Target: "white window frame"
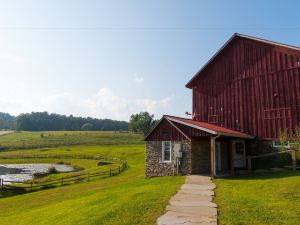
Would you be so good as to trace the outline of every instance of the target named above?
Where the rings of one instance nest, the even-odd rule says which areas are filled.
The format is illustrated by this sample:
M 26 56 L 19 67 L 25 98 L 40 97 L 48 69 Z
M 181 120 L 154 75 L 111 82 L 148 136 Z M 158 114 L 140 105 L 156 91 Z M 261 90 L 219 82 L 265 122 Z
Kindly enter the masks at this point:
M 172 159 L 172 153 L 171 155 L 172 151 L 172 146 L 171 141 L 162 141 L 162 162 L 167 163 L 171 163 Z M 169 143 L 170 147 L 170 159 L 168 160 L 164 160 L 165 157 L 164 156 L 165 150 L 164 152 L 165 148 L 165 143 Z
M 281 141 L 275 141 L 275 139 L 272 143 L 272 146 L 275 148 L 285 148 L 289 149 L 290 147 L 290 141 L 287 141 L 287 145 L 281 146 L 280 143 L 279 142 Z M 278 142 L 279 144 L 277 144 Z

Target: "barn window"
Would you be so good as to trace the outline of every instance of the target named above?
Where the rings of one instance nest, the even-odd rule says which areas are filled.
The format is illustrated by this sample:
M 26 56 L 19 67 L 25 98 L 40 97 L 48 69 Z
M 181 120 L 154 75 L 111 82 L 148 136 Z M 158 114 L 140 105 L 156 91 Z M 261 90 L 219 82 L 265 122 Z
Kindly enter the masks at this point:
M 291 109 L 289 108 L 276 108 L 272 109 L 265 109 L 264 112 L 264 118 L 265 120 L 280 119 L 290 119 L 291 117 Z
M 281 142 L 279 141 L 273 141 L 273 147 L 276 148 L 290 148 L 290 142 L 288 141 Z
M 171 162 L 171 142 L 169 141 L 163 141 L 162 144 L 162 161 L 165 162 Z

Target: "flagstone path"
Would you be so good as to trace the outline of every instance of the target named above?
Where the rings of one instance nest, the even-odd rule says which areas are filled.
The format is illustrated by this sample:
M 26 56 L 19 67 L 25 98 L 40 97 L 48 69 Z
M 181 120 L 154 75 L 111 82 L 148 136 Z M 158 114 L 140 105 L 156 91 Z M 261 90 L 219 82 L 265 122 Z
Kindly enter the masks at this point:
M 166 213 L 157 219 L 157 224 L 160 225 L 217 225 L 217 205 L 212 202 L 214 194 L 214 188 L 216 187 L 208 176 L 192 175 L 186 177 L 185 185 L 183 184 L 177 194 L 171 198 L 169 204 L 166 208 Z

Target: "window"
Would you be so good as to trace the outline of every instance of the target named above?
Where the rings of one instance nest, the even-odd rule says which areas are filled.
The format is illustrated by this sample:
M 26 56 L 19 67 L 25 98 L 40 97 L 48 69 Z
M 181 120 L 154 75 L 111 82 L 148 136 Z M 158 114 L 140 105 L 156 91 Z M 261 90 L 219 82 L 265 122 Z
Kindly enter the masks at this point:
M 290 142 L 288 141 L 281 142 L 279 141 L 273 141 L 273 147 L 276 148 L 290 148 Z
M 162 161 L 165 162 L 171 162 L 171 142 L 169 141 L 163 141 L 162 144 Z
M 244 154 L 244 143 L 242 142 L 236 142 L 235 150 L 236 154 L 242 154 L 240 155 Z

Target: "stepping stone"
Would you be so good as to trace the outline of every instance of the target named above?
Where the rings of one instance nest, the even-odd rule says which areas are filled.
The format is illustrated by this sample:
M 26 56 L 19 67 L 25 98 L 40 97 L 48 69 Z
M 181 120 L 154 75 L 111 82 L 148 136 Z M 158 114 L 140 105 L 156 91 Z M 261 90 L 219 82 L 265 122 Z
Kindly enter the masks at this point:
M 181 194 L 185 194 L 200 195 L 205 195 L 214 196 L 214 191 L 210 190 L 198 190 L 186 189 L 184 190 L 180 190 L 177 192 Z
M 201 225 L 205 224 L 216 225 L 217 223 L 216 219 L 211 218 L 203 216 L 204 217 L 198 216 L 190 216 L 186 214 L 182 213 L 171 212 L 169 211 L 159 218 L 158 217 L 157 224 L 160 225 L 193 225 L 191 224 L 196 225 L 201 224 Z
M 207 201 L 196 201 L 188 200 L 188 199 L 184 201 L 172 200 L 168 201 L 170 202 L 170 205 L 175 206 L 201 206 L 213 208 L 215 208 L 218 206 L 215 203 Z
M 187 194 L 177 193 L 176 195 L 171 198 L 171 200 L 180 200 L 178 201 L 182 200 L 197 201 L 211 201 L 213 200 L 212 196 L 208 195 L 199 195 Z
M 183 206 L 170 206 L 170 205 L 166 207 L 166 209 L 167 211 L 180 212 L 189 214 L 194 215 L 198 215 L 210 217 L 216 217 L 217 215 L 217 208 L 213 208 L 200 206 L 195 207 Z
M 187 176 L 186 179 L 186 183 L 191 182 L 203 182 L 208 183 L 206 182 L 211 182 L 211 178 L 210 177 L 198 176 Z
M 184 184 L 181 186 L 181 190 L 187 190 L 185 189 L 192 190 L 211 190 L 215 188 L 216 186 L 216 185 L 212 183 L 210 184 L 201 185 L 193 184 Z
M 157 219 L 157 224 L 160 225 L 217 225 L 217 205 L 213 202 L 212 202 L 214 194 L 213 190 L 216 186 L 211 180 L 210 176 L 201 176 L 194 175 L 188 176 L 186 178 L 185 184 L 183 184 L 178 192 L 170 199 L 169 204 L 166 208 L 167 212 L 163 215 Z

